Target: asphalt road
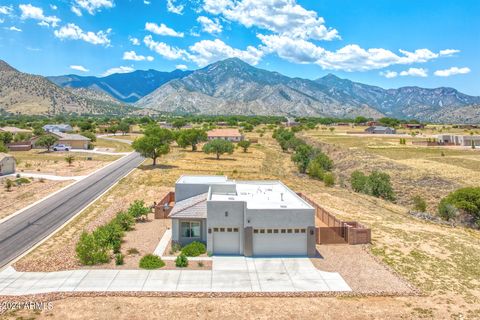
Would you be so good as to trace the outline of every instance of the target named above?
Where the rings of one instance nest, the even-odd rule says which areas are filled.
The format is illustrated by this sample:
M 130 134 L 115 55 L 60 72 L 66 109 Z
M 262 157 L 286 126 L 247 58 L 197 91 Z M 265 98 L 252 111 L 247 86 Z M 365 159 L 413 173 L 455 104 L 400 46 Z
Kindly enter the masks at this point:
M 144 158 L 135 152 L 122 158 L 82 180 L 74 184 L 51 197 L 44 200 L 7 220 L 0 224 L 0 268 L 6 265 L 49 235 L 73 216 L 84 208 L 116 182 L 143 162 Z

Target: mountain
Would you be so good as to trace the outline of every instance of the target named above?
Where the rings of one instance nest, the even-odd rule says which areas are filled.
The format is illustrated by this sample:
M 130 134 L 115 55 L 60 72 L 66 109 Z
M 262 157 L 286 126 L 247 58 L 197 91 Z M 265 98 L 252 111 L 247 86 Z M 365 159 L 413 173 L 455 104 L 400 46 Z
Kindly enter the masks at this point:
M 52 82 L 62 87 L 69 88 L 83 88 L 105 93 L 122 102 L 131 103 L 135 102 L 142 97 L 150 93 L 165 83 L 171 80 L 181 78 L 192 73 L 188 71 L 175 70 L 171 72 L 162 72 L 154 70 L 139 70 L 129 73 L 117 73 L 104 77 L 84 76 L 72 75 L 54 76 L 46 77 Z
M 378 117 L 383 116 L 380 112 L 366 105 L 353 104 L 340 102 L 328 94 L 328 87 L 311 80 L 287 77 L 276 72 L 272 72 L 256 68 L 236 58 L 231 58 L 210 65 L 180 79 L 172 80 L 136 102 L 135 106 L 162 111 L 178 113 L 267 115 L 288 115 L 352 117 L 359 115 L 366 115 L 370 117 Z
M 108 102 L 88 98 L 66 90 L 58 86 L 41 76 L 23 73 L 15 69 L 0 59 L 0 109 L 4 112 L 20 114 L 41 115 L 74 114 L 116 114 L 128 112 L 134 108 L 123 106 L 118 103 Z

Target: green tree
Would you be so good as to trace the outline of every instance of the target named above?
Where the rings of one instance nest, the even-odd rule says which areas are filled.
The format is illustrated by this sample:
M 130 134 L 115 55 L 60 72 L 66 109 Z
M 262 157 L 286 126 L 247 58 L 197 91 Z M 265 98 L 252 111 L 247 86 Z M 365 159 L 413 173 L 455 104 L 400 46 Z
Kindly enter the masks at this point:
M 113 124 L 107 127 L 107 132 L 110 133 L 114 134 L 115 135 L 118 130 L 118 126 L 115 124 Z
M 175 129 L 179 129 L 183 127 L 188 123 L 186 119 L 177 119 L 172 122 L 172 125 Z
M 100 243 L 94 234 L 90 234 L 86 232 L 83 232 L 76 246 L 76 253 L 78 258 L 82 264 L 87 265 L 93 265 L 101 263 L 105 263 L 109 261 L 108 249 L 100 245 Z
M 197 145 L 202 142 L 207 140 L 207 134 L 204 130 L 192 128 L 193 129 L 188 129 L 180 131 L 177 136 L 176 141 L 179 146 L 183 148 L 188 147 L 186 146 L 191 146 L 193 152 L 197 150 Z
M 69 156 L 65 157 L 65 161 L 67 162 L 69 166 L 72 166 L 73 161 L 74 163 L 75 157 L 72 155 L 67 155 Z
M 153 166 L 155 166 L 157 158 L 170 152 L 170 144 L 173 140 L 173 135 L 171 131 L 167 129 L 161 128 L 155 125 L 146 128 L 144 132 L 144 136 L 135 140 L 132 144 L 133 149 L 141 154 L 145 157 L 151 158 L 153 161 Z
M 412 198 L 413 204 L 413 208 L 415 211 L 422 212 L 426 212 L 427 208 L 427 204 L 425 200 L 419 195 L 417 195 Z
M 125 135 L 129 132 L 130 128 L 130 126 L 127 122 L 123 121 L 121 121 L 118 125 L 117 127 L 120 132 L 122 132 L 123 135 Z
M 352 189 L 356 192 L 364 192 L 366 184 L 368 177 L 362 172 L 357 170 L 353 172 L 352 172 L 350 181 L 351 183 Z
M 361 116 L 358 116 L 354 119 L 354 123 L 357 124 L 367 123 L 368 121 L 369 120 L 365 117 Z
M 237 145 L 241 148 L 242 148 L 244 153 L 246 153 L 247 152 L 249 147 L 250 147 L 251 143 L 249 140 L 243 140 L 239 142 L 238 143 Z
M 253 131 L 254 127 L 252 124 L 248 123 L 244 123 L 242 126 L 244 131 L 246 132 L 250 132 Z
M 323 180 L 325 184 L 325 186 L 330 187 L 334 186 L 335 184 L 335 178 L 333 174 L 334 173 L 328 172 L 323 176 Z
M 2 141 L 0 141 L 0 152 L 6 153 L 8 152 L 8 148 L 6 147 Z
M 37 126 L 33 128 L 33 135 L 36 136 L 40 136 L 45 134 L 45 132 L 41 126 Z
M 11 191 L 12 187 L 13 187 L 14 183 L 13 181 L 7 178 L 5 181 L 5 188 L 8 192 Z
M 58 140 L 59 139 L 52 135 L 44 135 L 37 139 L 36 145 L 46 147 L 48 152 L 49 150 L 50 152 L 51 147 L 56 144 Z
M 392 201 L 396 199 L 391 185 L 390 176 L 386 173 L 381 172 L 377 171 L 373 171 L 370 175 L 367 180 L 366 189 L 366 193 L 383 199 Z
M 136 219 L 142 218 L 143 219 L 147 217 L 151 210 L 146 206 L 144 201 L 142 200 L 135 200 L 130 206 L 127 212 L 133 217 Z
M 297 166 L 300 173 L 305 173 L 312 156 L 314 152 L 313 148 L 311 146 L 304 144 L 296 148 L 295 152 L 292 156 L 292 160 Z
M 10 132 L 0 132 L 0 142 L 2 142 L 6 145 L 12 142 L 13 140 L 13 134 Z
M 216 139 L 206 143 L 203 147 L 203 151 L 207 154 L 216 154 L 216 159 L 219 160 L 221 155 L 226 153 L 231 154 L 232 154 L 234 150 L 234 146 L 232 142 L 224 140 Z
M 451 193 L 447 196 L 441 200 L 439 208 L 444 207 L 448 204 L 454 206 L 455 208 L 473 216 L 478 220 L 480 220 L 480 187 L 465 187 L 457 190 Z
M 85 137 L 90 139 L 92 141 L 90 142 L 95 142 L 97 139 L 96 135 L 93 132 L 89 131 L 84 131 L 86 132 L 81 132 L 80 134 Z

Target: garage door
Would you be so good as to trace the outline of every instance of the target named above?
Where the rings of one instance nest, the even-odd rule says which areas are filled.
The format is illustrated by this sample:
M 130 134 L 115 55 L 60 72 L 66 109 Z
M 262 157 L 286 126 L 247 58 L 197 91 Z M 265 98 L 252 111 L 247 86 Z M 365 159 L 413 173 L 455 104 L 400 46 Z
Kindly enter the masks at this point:
M 307 255 L 307 233 L 305 228 L 295 228 L 291 229 L 253 229 L 253 256 L 303 256 Z
M 219 228 L 213 228 L 213 253 L 219 255 L 240 255 L 240 237 L 239 228 L 217 227 Z

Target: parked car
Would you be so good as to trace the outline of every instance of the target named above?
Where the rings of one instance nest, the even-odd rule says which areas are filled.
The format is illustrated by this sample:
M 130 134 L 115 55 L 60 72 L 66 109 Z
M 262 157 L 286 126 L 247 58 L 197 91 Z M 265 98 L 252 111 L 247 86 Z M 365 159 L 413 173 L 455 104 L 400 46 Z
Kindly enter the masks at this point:
M 58 144 L 54 146 L 53 145 L 53 150 L 56 151 L 68 151 L 72 148 L 68 145 L 62 144 Z

